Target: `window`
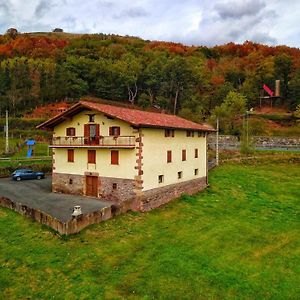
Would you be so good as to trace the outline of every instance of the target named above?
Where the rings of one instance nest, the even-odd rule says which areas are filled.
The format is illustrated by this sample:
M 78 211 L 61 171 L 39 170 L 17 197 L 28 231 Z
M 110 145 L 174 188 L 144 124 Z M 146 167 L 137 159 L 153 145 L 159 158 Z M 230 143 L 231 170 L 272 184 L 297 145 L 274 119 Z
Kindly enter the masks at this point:
M 96 162 L 96 150 L 88 150 L 88 163 L 95 164 Z
M 75 136 L 76 135 L 75 132 L 75 128 L 73 127 L 68 127 L 70 128 L 66 128 L 66 136 Z
M 198 158 L 198 149 L 195 149 L 195 158 Z
M 199 172 L 198 173 L 198 169 L 194 169 L 194 175 L 197 176 Z
M 117 183 L 113 183 L 112 187 L 114 191 L 115 190 L 117 189 Z
M 159 175 L 158 178 L 158 183 L 163 183 L 164 177 L 163 175 Z
M 72 185 L 73 183 L 73 179 L 70 178 L 69 180 L 69 184 Z
M 68 149 L 67 152 L 67 161 L 70 162 L 74 162 L 74 149 Z
M 172 152 L 173 151 L 169 150 L 167 152 L 167 163 L 171 163 L 172 161 Z
M 113 127 L 109 127 L 109 135 L 112 136 L 120 136 L 120 127 L 116 126 L 111 126 Z
M 182 161 L 186 161 L 186 150 L 182 150 Z
M 174 137 L 174 129 L 165 129 L 165 137 Z
M 89 122 L 94 122 L 95 120 L 95 114 L 91 114 L 87 115 L 89 116 Z
M 111 164 L 114 165 L 118 165 L 119 163 L 119 151 L 115 150 L 112 150 L 111 153 Z
M 189 137 L 194 137 L 194 131 L 188 130 L 186 132 L 186 136 Z
M 203 133 L 202 132 L 198 131 L 198 137 L 202 137 L 203 135 Z
M 182 171 L 178 172 L 178 179 L 181 179 L 182 177 Z

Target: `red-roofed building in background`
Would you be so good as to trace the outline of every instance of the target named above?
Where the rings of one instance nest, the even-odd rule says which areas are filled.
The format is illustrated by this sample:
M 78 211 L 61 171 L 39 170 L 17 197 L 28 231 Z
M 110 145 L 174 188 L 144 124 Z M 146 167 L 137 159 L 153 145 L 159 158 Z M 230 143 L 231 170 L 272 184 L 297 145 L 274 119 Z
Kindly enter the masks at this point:
M 210 125 L 195 123 L 177 116 L 160 113 L 150 112 L 89 101 L 81 101 L 65 111 L 43 123 L 37 128 L 53 130 L 53 139 L 50 146 L 53 150 L 53 167 L 52 186 L 53 192 L 60 192 L 72 194 L 79 194 L 109 200 L 120 206 L 122 211 L 130 209 L 142 211 L 146 211 L 164 204 L 184 193 L 193 194 L 207 186 L 207 162 L 206 139 L 207 133 L 214 130 Z

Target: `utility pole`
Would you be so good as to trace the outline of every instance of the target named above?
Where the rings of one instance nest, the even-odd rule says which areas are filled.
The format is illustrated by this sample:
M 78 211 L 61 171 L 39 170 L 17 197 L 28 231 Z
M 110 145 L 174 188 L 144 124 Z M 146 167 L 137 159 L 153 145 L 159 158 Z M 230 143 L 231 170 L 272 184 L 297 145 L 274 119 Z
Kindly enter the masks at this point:
M 8 110 L 6 110 L 6 119 L 5 134 L 6 140 L 5 153 L 8 154 L 9 152 L 9 143 L 8 128 Z
M 216 164 L 218 167 L 219 163 L 219 117 L 217 117 L 217 125 L 216 140 Z
M 249 128 L 248 120 L 249 116 L 248 113 L 250 112 L 246 111 L 246 132 L 247 138 L 246 136 L 247 146 L 248 149 L 249 145 L 249 132 L 248 134 Z

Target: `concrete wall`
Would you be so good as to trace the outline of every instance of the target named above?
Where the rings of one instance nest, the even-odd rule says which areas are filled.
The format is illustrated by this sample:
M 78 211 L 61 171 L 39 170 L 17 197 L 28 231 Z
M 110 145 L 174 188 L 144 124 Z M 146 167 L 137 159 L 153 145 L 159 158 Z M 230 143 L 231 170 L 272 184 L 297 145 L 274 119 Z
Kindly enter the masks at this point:
M 152 189 L 199 178 L 206 177 L 206 167 L 207 163 L 206 150 L 206 138 L 202 136 L 198 138 L 198 134 L 196 131 L 194 137 L 186 137 L 186 130 L 175 130 L 175 137 L 165 137 L 165 130 L 161 129 L 143 129 L 142 130 L 143 138 L 142 167 L 143 173 L 142 177 L 143 183 L 143 192 Z M 172 150 L 172 163 L 167 163 L 167 151 Z M 186 161 L 182 161 L 182 150 L 186 148 Z M 165 180 L 161 183 L 158 183 L 158 176 L 163 175 Z M 182 178 L 178 180 L 178 172 L 182 171 Z M 198 158 L 195 158 L 195 149 L 198 149 Z M 198 175 L 195 176 L 194 170 L 198 168 Z

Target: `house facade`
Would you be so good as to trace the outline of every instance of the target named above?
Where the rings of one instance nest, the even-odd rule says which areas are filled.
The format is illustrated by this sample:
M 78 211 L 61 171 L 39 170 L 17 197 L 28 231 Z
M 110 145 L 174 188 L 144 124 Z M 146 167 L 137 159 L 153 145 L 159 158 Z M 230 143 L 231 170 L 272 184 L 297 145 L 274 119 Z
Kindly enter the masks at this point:
M 121 205 L 125 201 L 129 204 L 130 208 L 135 210 L 146 211 L 164 204 L 184 193 L 192 194 L 203 189 L 207 186 L 207 167 L 206 136 L 208 131 L 214 131 L 210 126 L 199 124 L 171 115 L 143 111 L 88 101 L 81 101 L 66 111 L 38 126 L 40 128 L 53 130 L 53 138 L 50 146 L 53 150 L 53 165 L 52 188 L 53 192 L 84 195 L 109 200 Z

